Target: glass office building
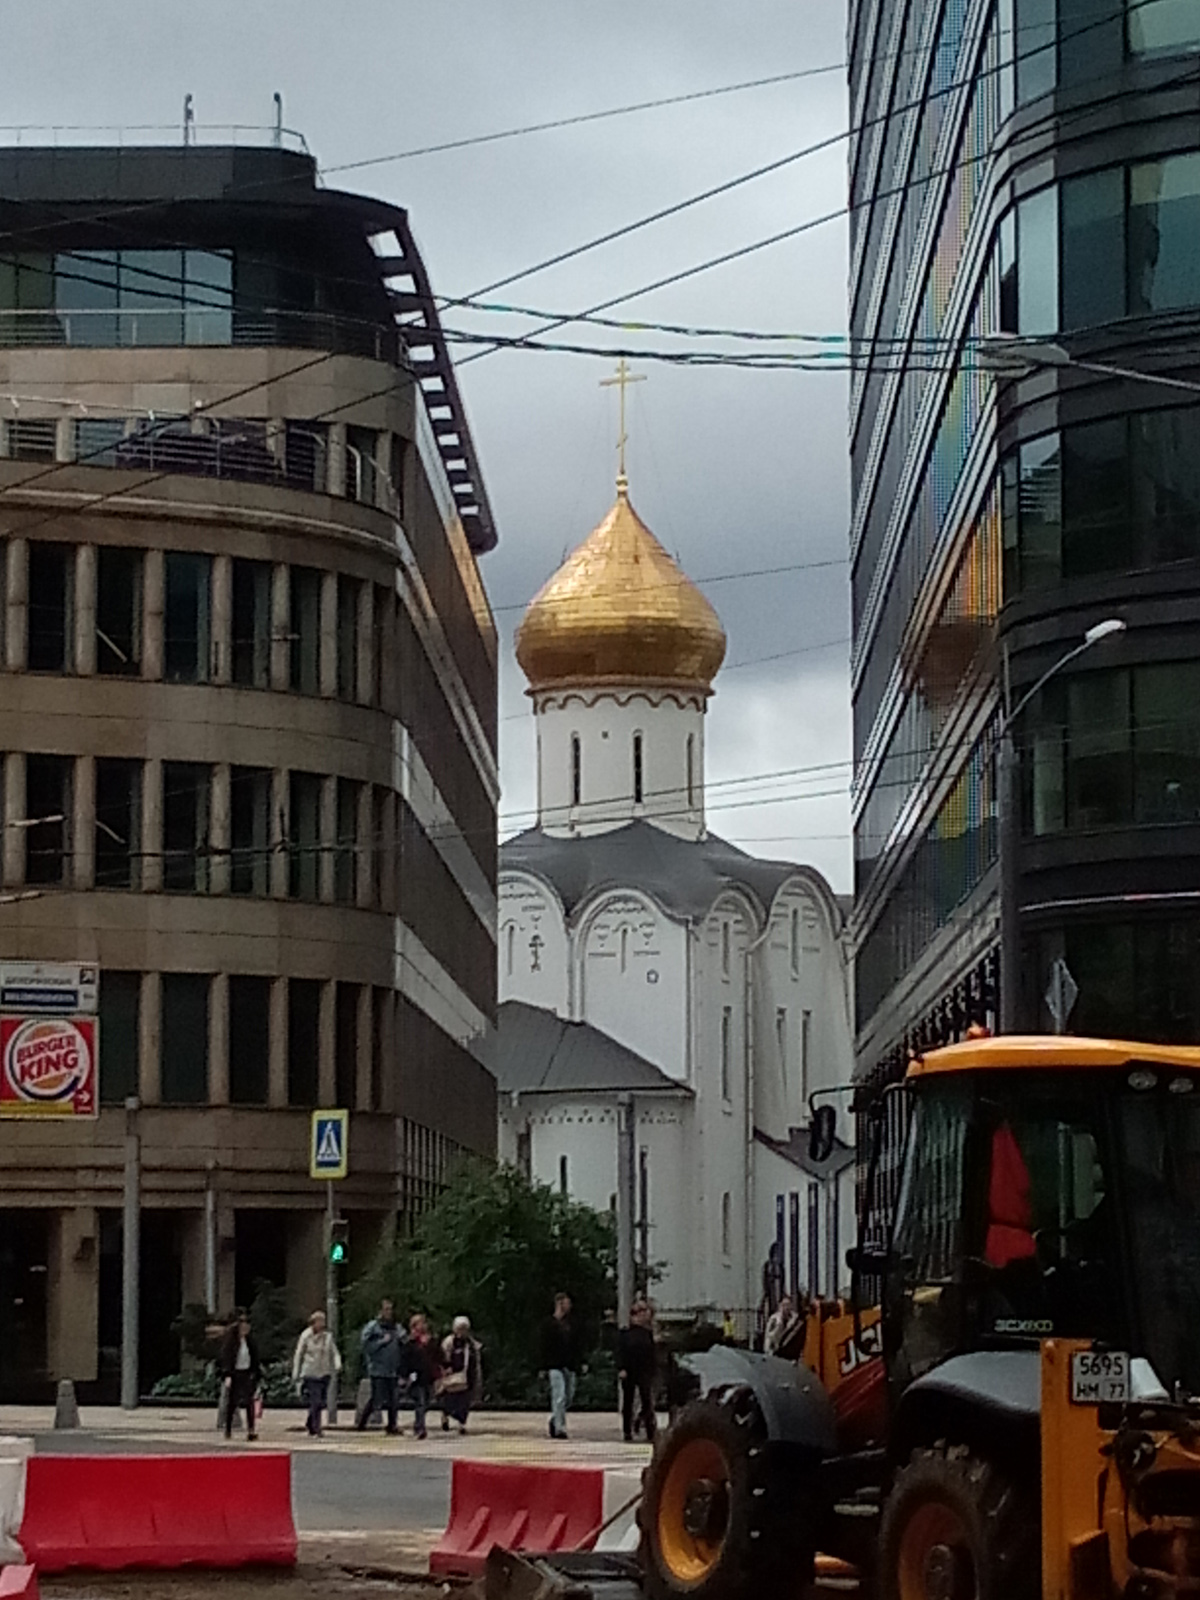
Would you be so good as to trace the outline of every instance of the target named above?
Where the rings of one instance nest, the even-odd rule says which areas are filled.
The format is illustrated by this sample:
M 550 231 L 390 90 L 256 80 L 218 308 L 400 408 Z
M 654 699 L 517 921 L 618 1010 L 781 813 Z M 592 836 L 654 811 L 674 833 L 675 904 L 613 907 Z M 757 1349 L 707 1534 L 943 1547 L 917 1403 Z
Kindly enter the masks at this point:
M 1037 1030 L 1053 1026 L 1044 996 L 1059 957 L 1079 985 L 1070 1030 L 1192 1042 L 1200 1037 L 1200 108 L 1200 5 L 1188 0 L 859 0 L 851 8 L 852 331 L 858 353 L 851 408 L 857 1051 L 860 1076 L 897 1076 L 912 1051 L 958 1037 L 972 1021 Z M 1128 626 L 1057 673 L 1010 725 L 1015 753 L 1010 782 L 999 755 L 1008 710 L 1099 621 L 1116 615 Z M 1013 334 L 1029 342 L 1027 362 L 999 375 L 988 347 Z

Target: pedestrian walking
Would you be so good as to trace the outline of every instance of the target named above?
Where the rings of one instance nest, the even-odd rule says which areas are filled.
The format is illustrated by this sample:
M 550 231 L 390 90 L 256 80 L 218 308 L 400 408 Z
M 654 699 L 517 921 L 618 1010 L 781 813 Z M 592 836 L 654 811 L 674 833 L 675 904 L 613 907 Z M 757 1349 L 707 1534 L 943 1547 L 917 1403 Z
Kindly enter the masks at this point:
M 549 1378 L 551 1409 L 549 1432 L 551 1439 L 567 1439 L 566 1416 L 573 1402 L 580 1365 L 580 1340 L 573 1314 L 571 1296 L 563 1290 L 555 1295 L 553 1312 L 542 1328 L 542 1366 Z
M 356 1413 L 355 1428 L 360 1431 L 364 1429 L 371 1415 L 379 1411 L 386 1416 L 386 1431 L 393 1435 L 399 1432 L 397 1423 L 399 1378 L 401 1367 L 402 1333 L 396 1322 L 393 1301 L 385 1299 L 381 1301 L 379 1314 L 362 1329 L 361 1347 L 370 1388 L 369 1397 Z
M 226 1439 L 231 1439 L 235 1414 L 244 1408 L 246 1414 L 247 1440 L 254 1441 L 257 1437 L 255 1410 L 256 1392 L 261 1375 L 261 1362 L 249 1319 L 245 1311 L 239 1307 L 223 1338 L 219 1359 L 219 1367 L 226 1396 L 224 1431 Z
M 767 1320 L 764 1338 L 764 1352 L 769 1355 L 776 1355 L 795 1322 L 795 1312 L 791 1297 L 785 1294 L 780 1300 L 777 1308 Z
M 439 1373 L 438 1357 L 439 1351 L 424 1315 L 416 1312 L 409 1320 L 409 1336 L 401 1351 L 402 1372 L 407 1381 L 409 1393 L 414 1403 L 414 1434 L 419 1439 L 427 1438 L 427 1414 Z
M 306 1429 L 311 1437 L 321 1437 L 323 1429 L 323 1416 L 327 1408 L 330 1382 L 341 1371 L 342 1361 L 332 1334 L 327 1330 L 325 1312 L 319 1310 L 312 1312 L 308 1324 L 299 1337 L 294 1351 L 292 1377 L 307 1407 Z
M 622 1395 L 622 1413 L 623 1435 L 626 1442 L 633 1442 L 635 1398 L 640 1402 L 640 1418 L 649 1442 L 654 1443 L 657 1422 L 654 1401 L 654 1387 L 657 1357 L 650 1306 L 643 1300 L 636 1300 L 630 1308 L 629 1326 L 619 1331 L 617 1355 Z
M 443 1412 L 442 1429 L 448 1432 L 451 1421 L 457 1422 L 459 1434 L 466 1434 L 470 1411 L 482 1396 L 481 1345 L 472 1337 L 470 1319 L 463 1314 L 454 1318 L 451 1333 L 443 1340 L 441 1348 L 441 1370 L 437 1386 Z

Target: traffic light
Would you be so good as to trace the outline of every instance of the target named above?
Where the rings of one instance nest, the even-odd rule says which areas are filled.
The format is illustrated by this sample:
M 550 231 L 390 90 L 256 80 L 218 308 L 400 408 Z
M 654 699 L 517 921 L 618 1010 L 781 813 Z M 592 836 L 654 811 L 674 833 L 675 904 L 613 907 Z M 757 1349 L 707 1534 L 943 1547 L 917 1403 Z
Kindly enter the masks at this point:
M 329 1259 L 334 1265 L 343 1265 L 347 1262 L 348 1252 L 349 1224 L 346 1218 L 338 1217 L 331 1220 L 330 1228 Z

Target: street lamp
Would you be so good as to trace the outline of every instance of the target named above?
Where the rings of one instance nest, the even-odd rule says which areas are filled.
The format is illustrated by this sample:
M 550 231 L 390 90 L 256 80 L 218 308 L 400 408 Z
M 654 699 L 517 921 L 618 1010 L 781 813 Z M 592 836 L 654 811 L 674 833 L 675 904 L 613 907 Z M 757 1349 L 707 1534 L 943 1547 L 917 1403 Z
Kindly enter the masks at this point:
M 1026 337 L 1012 333 L 992 335 L 981 339 L 973 346 L 979 367 L 996 375 L 1017 378 L 1028 375 L 1042 368 L 1075 369 L 1200 394 L 1200 382 L 1090 360 L 1074 356 L 1063 346 L 1050 340 Z
M 1020 962 L 1020 942 L 1016 900 L 1018 888 L 1017 852 L 1019 837 L 1016 783 L 1017 768 L 1013 729 L 1017 720 L 1030 702 L 1046 684 L 1080 656 L 1105 640 L 1126 631 L 1127 623 L 1121 618 L 1108 618 L 1088 628 L 1081 639 L 1052 664 L 1005 714 L 998 729 L 1001 880 L 1000 914 L 1001 920 L 1001 1032 L 1014 1032 L 1017 1007 L 1017 978 Z

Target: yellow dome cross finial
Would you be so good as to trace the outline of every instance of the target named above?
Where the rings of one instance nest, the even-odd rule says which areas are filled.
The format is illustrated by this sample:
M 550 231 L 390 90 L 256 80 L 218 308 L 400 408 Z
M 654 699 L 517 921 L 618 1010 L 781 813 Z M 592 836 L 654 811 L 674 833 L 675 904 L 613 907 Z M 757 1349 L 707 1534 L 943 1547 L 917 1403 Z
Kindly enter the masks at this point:
M 629 384 L 645 380 L 647 375 L 632 373 L 623 354 L 619 360 L 615 376 L 600 380 L 600 387 L 618 386 L 619 390 L 619 434 L 617 443 L 618 457 L 618 468 L 617 487 L 620 494 L 628 488 L 625 451 L 628 438 L 626 427 L 626 390 Z

